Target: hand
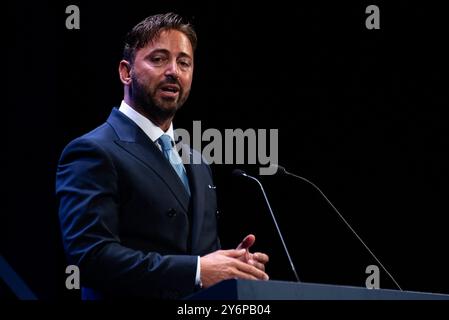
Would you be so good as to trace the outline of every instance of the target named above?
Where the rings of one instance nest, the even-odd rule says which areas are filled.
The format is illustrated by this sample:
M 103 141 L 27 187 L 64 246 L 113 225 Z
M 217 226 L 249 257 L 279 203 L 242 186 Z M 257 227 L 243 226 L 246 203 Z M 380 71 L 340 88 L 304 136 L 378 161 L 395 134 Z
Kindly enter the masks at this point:
M 249 233 L 237 247 L 236 250 L 244 249 L 246 250 L 244 255 L 238 259 L 242 261 L 254 266 L 260 270 L 265 272 L 265 264 L 269 261 L 269 257 L 266 254 L 258 252 L 254 253 L 249 253 L 249 249 L 255 242 L 255 236 Z
M 242 249 L 240 250 L 218 250 L 200 258 L 201 277 L 201 281 L 204 288 L 209 287 L 223 280 L 236 278 L 239 279 L 262 280 L 268 280 L 268 276 L 265 272 L 254 266 L 240 260 L 240 258 L 245 255 L 247 249 Z

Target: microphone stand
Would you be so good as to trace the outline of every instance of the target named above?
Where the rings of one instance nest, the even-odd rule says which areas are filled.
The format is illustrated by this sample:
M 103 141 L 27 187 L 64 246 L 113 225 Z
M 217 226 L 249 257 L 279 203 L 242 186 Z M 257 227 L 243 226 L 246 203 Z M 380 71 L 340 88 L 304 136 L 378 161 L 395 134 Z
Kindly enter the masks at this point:
M 346 225 L 364 246 L 370 254 L 377 262 L 392 280 L 397 287 L 398 287 L 400 291 L 404 291 L 402 289 L 394 278 L 375 255 L 365 243 L 357 233 L 351 226 L 343 216 L 331 202 L 321 190 L 321 189 L 312 182 L 305 178 L 295 174 L 288 172 L 283 166 L 277 165 L 278 172 L 282 175 L 288 175 L 294 177 L 303 181 L 307 183 L 313 187 L 318 191 Z
M 240 170 L 236 170 L 235 169 L 234 174 L 243 176 L 253 180 L 256 181 L 262 191 L 264 197 L 272 218 L 278 234 L 281 240 L 284 250 L 286 254 L 292 270 L 294 274 L 295 278 L 297 282 L 301 282 L 298 275 L 295 267 L 293 263 L 286 245 L 279 227 L 276 220 L 275 216 L 272 210 L 269 202 L 263 187 L 259 180 L 252 176 L 251 176 Z

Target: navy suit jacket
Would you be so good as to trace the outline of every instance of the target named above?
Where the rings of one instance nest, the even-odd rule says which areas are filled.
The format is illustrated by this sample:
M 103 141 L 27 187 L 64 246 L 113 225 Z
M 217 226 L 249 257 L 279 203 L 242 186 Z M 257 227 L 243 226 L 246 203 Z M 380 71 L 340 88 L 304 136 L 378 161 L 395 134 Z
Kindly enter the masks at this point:
M 217 202 L 210 168 L 196 151 L 187 148 L 192 163 L 185 165 L 191 191 L 190 198 L 181 181 L 172 167 L 155 144 L 133 121 L 114 108 L 106 123 L 69 143 L 63 152 L 58 165 L 56 180 L 56 194 L 59 201 L 59 214 L 64 246 L 69 263 L 79 265 L 81 283 L 85 290 L 82 297 L 135 296 L 166 299 L 182 297 L 194 292 L 197 266 L 197 256 L 207 254 L 220 248 L 216 222 Z M 194 158 L 201 159 L 201 164 L 192 164 Z

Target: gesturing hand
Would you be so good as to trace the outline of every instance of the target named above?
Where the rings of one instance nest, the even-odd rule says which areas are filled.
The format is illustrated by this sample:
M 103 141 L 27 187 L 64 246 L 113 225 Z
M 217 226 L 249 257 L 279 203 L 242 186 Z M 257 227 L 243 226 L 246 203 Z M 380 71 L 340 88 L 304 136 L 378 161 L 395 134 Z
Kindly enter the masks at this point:
M 201 281 L 204 288 L 206 288 L 223 280 L 235 278 L 239 279 L 262 280 L 268 280 L 268 275 L 262 270 L 254 265 L 249 264 L 243 261 L 242 258 L 246 253 L 246 249 L 241 249 L 239 250 L 219 250 L 211 253 L 200 258 L 201 276 Z
M 238 258 L 242 261 L 254 266 L 260 270 L 265 272 L 265 264 L 269 261 L 269 257 L 265 254 L 260 252 L 252 253 L 249 252 L 249 248 L 255 243 L 255 236 L 252 234 L 248 234 L 237 247 L 236 250 L 245 249 L 245 254 Z

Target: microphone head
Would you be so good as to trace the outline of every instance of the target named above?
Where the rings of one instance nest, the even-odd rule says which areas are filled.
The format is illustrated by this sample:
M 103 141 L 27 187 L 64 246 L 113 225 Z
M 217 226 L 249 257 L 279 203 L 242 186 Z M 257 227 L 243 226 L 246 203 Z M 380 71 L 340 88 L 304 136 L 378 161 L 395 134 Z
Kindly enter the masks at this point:
M 284 175 L 288 174 L 287 170 L 282 166 L 278 164 L 272 164 L 269 166 L 275 170 L 274 176 L 275 175 Z
M 242 170 L 238 169 L 234 169 L 232 173 L 233 176 L 246 176 L 246 173 Z

